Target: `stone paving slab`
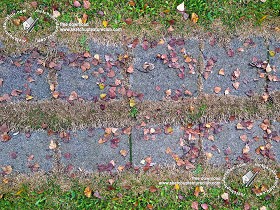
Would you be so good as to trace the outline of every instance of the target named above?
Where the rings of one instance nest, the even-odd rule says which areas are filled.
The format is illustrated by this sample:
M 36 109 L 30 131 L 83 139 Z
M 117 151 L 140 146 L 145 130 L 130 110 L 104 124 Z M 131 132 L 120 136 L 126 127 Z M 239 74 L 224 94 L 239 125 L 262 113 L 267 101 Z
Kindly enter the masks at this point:
M 278 91 L 280 90 L 280 42 L 278 42 L 274 40 L 270 40 L 269 43 L 269 50 L 274 52 L 271 53 L 275 53 L 275 55 L 269 57 L 269 62 L 273 70 L 269 73 L 272 77 L 270 82 L 269 80 L 268 88 L 269 86 L 268 90 L 271 92 Z
M 43 67 L 38 65 L 35 59 L 32 58 L 30 54 L 19 57 L 6 58 L 4 62 L 0 66 L 0 76 L 3 80 L 2 88 L 0 86 L 0 96 L 3 96 L 4 94 L 8 94 L 10 98 L 8 100 L 14 101 L 21 100 L 25 100 L 26 95 L 31 95 L 34 99 L 32 100 L 40 100 L 50 98 L 50 93 L 49 86 L 47 80 L 48 71 Z M 40 75 L 37 72 L 38 67 L 44 70 Z
M 123 166 L 129 162 L 129 147 L 128 136 L 124 134 L 121 134 L 121 130 L 119 128 L 115 136 L 112 134 L 107 137 L 107 141 L 103 143 L 100 143 L 100 139 L 106 139 L 103 134 L 105 134 L 104 129 L 99 128 L 88 131 L 86 130 L 82 131 L 70 132 L 70 139 L 66 141 L 61 140 L 60 144 L 61 154 L 62 155 L 61 162 L 65 168 L 66 172 L 73 172 L 81 169 L 88 172 L 96 171 L 101 164 L 106 165 L 113 160 L 115 164 L 115 170 L 119 166 Z M 121 150 L 125 150 L 128 153 L 125 157 L 119 153 Z M 113 148 L 115 144 L 116 148 Z M 116 142 L 119 141 L 119 143 Z
M 25 133 L 20 133 L 14 136 L 14 134 L 10 140 L 6 142 L 0 142 L 0 151 L 1 155 L 0 160 L 0 165 L 1 167 L 10 165 L 14 172 L 27 173 L 39 171 L 43 171 L 47 172 L 53 170 L 54 154 L 53 150 L 50 150 L 49 147 L 52 137 L 53 136 L 47 136 L 47 132 L 35 131 L 37 132 L 32 132 L 30 137 L 28 138 Z
M 147 127 L 139 127 L 133 128 L 132 133 L 132 141 L 133 149 L 132 153 L 133 159 L 133 164 L 137 166 L 141 166 L 141 161 L 146 159 L 148 157 L 152 157 L 152 163 L 163 165 L 174 165 L 175 163 L 174 159 L 172 158 L 171 154 L 167 154 L 166 150 L 169 148 L 171 149 L 172 153 L 179 155 L 180 157 L 184 154 L 180 145 L 180 140 L 183 136 L 183 132 L 179 126 L 173 128 L 173 134 L 165 134 L 163 126 L 149 126 Z M 151 129 L 153 129 L 156 131 L 151 133 Z
M 90 47 L 90 53 L 91 57 L 86 58 L 82 55 L 77 55 L 75 60 L 73 54 L 66 54 L 67 64 L 65 62 L 61 70 L 57 72 L 58 78 L 57 77 L 58 83 L 57 90 L 63 98 L 63 96 L 68 98 L 71 92 L 75 91 L 78 95 L 80 97 L 86 100 L 97 100 L 100 98 L 100 94 L 107 94 L 103 100 L 116 99 L 121 99 L 121 91 L 124 88 L 122 83 L 123 77 L 121 73 L 122 69 L 117 60 L 119 54 L 123 53 L 123 50 L 119 47 L 109 47 L 101 45 L 96 44 L 91 42 Z M 97 64 L 92 63 L 93 58 L 97 53 L 100 57 L 101 61 Z M 84 72 L 82 71 L 81 67 L 87 61 L 91 68 Z M 102 88 L 98 85 L 102 83 Z
M 166 90 L 171 90 L 171 99 L 176 100 L 181 97 L 197 96 L 198 92 L 197 81 L 198 74 L 197 66 L 197 62 L 194 60 L 188 63 L 185 62 L 183 56 L 185 54 L 192 58 L 197 60 L 199 55 L 198 40 L 177 40 L 173 39 L 163 44 L 158 44 L 152 47 L 151 46 L 147 49 L 140 44 L 133 50 L 134 58 L 134 71 L 130 76 L 130 84 L 133 90 L 139 93 L 144 93 L 144 100 L 161 100 L 166 97 Z M 145 70 L 142 66 L 146 62 L 154 65 L 154 69 L 152 69 L 146 73 L 140 72 Z M 157 58 L 158 53 L 161 56 L 167 55 L 168 59 L 167 63 L 164 64 L 164 59 Z M 172 63 L 172 55 L 174 59 Z M 184 93 L 187 89 L 187 94 Z M 184 52 L 181 50 L 185 48 Z M 169 48 L 166 46 L 169 45 Z
M 213 38 L 205 42 L 203 53 L 205 68 L 203 74 L 203 92 L 209 94 L 225 94 L 228 89 L 230 95 L 243 96 L 250 96 L 253 94 L 262 94 L 265 90 L 266 82 L 264 78 L 260 78 L 260 74 L 262 70 L 250 66 L 248 63 L 267 60 L 267 47 L 263 38 L 256 38 L 241 40 L 236 39 L 232 40 L 228 48 L 226 49 L 214 43 Z M 232 75 L 237 68 L 240 69 L 240 76 L 237 76 L 239 73 L 235 74 L 236 78 L 232 78 Z M 215 87 L 220 87 L 222 90 L 215 92 Z M 224 69 L 224 76 L 219 70 Z M 235 83 L 235 88 L 232 84 Z
M 247 144 L 249 147 L 249 152 L 248 152 L 250 160 L 264 160 L 264 157 L 260 154 L 256 154 L 256 149 L 267 144 L 264 137 L 265 132 L 261 128 L 262 121 L 258 121 L 254 122 L 250 121 L 234 121 L 229 123 L 225 122 L 219 124 L 220 129 L 215 129 L 208 132 L 207 131 L 203 138 L 203 148 L 206 158 L 208 155 L 208 161 L 210 164 L 219 165 L 225 164 L 226 162 L 230 163 L 234 163 L 242 161 L 247 162 L 247 159 L 242 159 L 243 152 Z M 279 161 L 279 152 L 277 151 L 279 147 L 279 142 L 274 141 L 272 144 L 274 148 L 271 149 L 273 154 L 275 154 L 276 161 Z M 248 127 L 244 126 L 244 129 L 237 129 L 237 125 L 238 126 L 240 122 L 243 125 L 249 125 Z M 229 161 L 226 161 L 226 157 L 228 157 Z M 278 132 L 278 137 L 280 134 Z

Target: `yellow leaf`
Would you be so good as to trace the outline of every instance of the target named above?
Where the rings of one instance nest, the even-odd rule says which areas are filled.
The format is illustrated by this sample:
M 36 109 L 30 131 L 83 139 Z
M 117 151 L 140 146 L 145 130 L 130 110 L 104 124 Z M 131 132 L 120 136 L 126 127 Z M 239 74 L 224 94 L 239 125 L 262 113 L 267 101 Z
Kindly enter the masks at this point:
M 259 21 L 259 22 L 263 22 L 267 17 L 267 15 L 263 16 Z
M 87 21 L 88 17 L 88 15 L 84 13 L 82 19 L 81 20 L 84 25 Z
M 104 20 L 103 22 L 102 20 L 102 25 L 106 28 L 108 25 L 108 21 Z
M 125 157 L 125 155 L 126 157 L 128 152 L 125 150 L 120 150 L 120 154 Z
M 86 197 L 90 198 L 92 194 L 92 191 L 89 186 L 85 188 L 84 193 Z
M 103 99 L 105 98 L 107 94 L 103 94 L 105 93 L 101 94 L 100 93 L 100 98 Z
M 197 23 L 198 19 L 198 15 L 196 13 L 192 13 L 191 17 L 191 21 L 194 23 Z
M 26 101 L 32 100 L 33 98 L 34 97 L 30 95 L 26 95 Z
M 22 189 L 20 190 L 16 193 L 16 195 L 20 195 L 24 190 Z
M 100 90 L 103 90 L 105 87 L 106 86 L 102 83 L 97 84 L 99 85 Z
M 136 104 L 134 99 L 132 98 L 131 98 L 129 103 L 130 107 L 134 107 Z
M 175 184 L 174 187 L 175 190 L 179 190 L 180 188 L 179 184 Z
M 269 52 L 270 57 L 274 57 L 275 55 L 275 51 L 271 50 Z

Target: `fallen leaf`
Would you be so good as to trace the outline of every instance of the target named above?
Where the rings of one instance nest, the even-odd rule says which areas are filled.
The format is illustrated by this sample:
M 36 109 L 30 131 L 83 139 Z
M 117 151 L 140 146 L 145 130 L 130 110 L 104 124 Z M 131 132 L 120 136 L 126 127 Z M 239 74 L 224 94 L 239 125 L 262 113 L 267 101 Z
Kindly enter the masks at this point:
M 184 12 L 185 10 L 184 6 L 184 2 L 183 2 L 177 6 L 177 10 L 181 12 Z
M 171 94 L 171 89 L 169 89 L 165 91 L 166 96 L 170 96 Z
M 176 183 L 174 186 L 175 191 L 176 190 L 179 190 L 180 188 L 179 184 Z
M 120 154 L 125 157 L 126 155 L 127 157 L 128 152 L 127 151 L 122 149 L 121 151 L 120 149 Z
M 32 100 L 34 97 L 30 95 L 26 95 L 26 101 Z
M 150 186 L 149 191 L 152 193 L 156 192 L 158 189 L 154 186 Z
M 57 148 L 57 143 L 53 140 L 51 140 L 49 147 L 49 149 L 53 150 Z
M 222 199 L 225 200 L 229 200 L 229 194 L 227 193 L 223 193 L 221 196 Z
M 104 20 L 102 21 L 102 25 L 106 28 L 108 25 L 108 21 Z
M 199 18 L 197 14 L 196 13 L 192 13 L 191 16 L 191 20 L 193 23 L 197 23 Z
M 90 187 L 88 186 L 87 186 L 84 191 L 85 196 L 89 198 L 91 197 L 92 193 L 92 191 Z
M 232 84 L 235 89 L 237 90 L 239 88 L 240 82 L 236 82 Z
M 90 77 L 87 75 L 82 75 L 82 78 L 86 80 Z
M 58 91 L 54 91 L 52 94 L 52 95 L 56 100 L 59 96 L 59 92 Z
M 1 167 L 3 171 L 6 175 L 11 174 L 12 170 L 13 170 L 11 166 L 9 165 Z
M 246 144 L 242 151 L 243 151 L 243 154 L 247 154 L 250 150 L 249 146 L 247 145 L 249 144 Z
M 135 2 L 132 0 L 130 0 L 129 3 L 130 6 L 134 7 L 135 6 Z
M 146 208 L 147 206 L 147 209 L 152 210 L 153 208 L 154 207 L 150 204 L 147 204 Z
M 245 129 L 241 123 L 237 123 L 237 127 L 236 125 L 237 130 L 241 130 Z
M 61 14 L 59 11 L 55 10 L 53 10 L 53 17 L 56 18 L 60 16 Z
M 89 0 L 85 0 L 83 1 L 84 5 L 83 5 L 85 9 L 89 9 L 90 8 L 90 4 Z
M 216 86 L 215 88 L 214 86 L 214 91 L 217 95 L 221 90 L 221 87 Z
M 225 74 L 225 70 L 224 69 L 220 69 L 218 73 L 220 75 L 224 76 Z
M 205 152 L 205 153 L 207 160 L 211 159 L 213 156 L 213 154 L 209 152 Z
M 247 136 L 248 135 L 244 134 L 240 136 L 240 139 L 244 142 L 248 141 L 247 140 Z
M 40 68 L 39 68 L 36 70 L 36 74 L 39 75 L 43 74 L 44 70 Z M 0 79 L 0 80 L 2 80 Z M 1 83 L 1 81 L 0 82 Z M 0 85 L 0 86 L 2 86 Z
M 80 7 L 81 5 L 79 1 L 75 0 L 73 5 L 75 6 L 73 7 Z
M 265 72 L 269 72 L 268 73 L 272 71 L 272 69 L 269 63 L 268 63 L 265 69 L 267 71 Z
M 192 202 L 191 207 L 193 210 L 198 210 L 199 208 L 198 202 L 197 201 L 193 201 L 195 202 Z
M 3 142 L 6 142 L 10 140 L 11 138 L 11 137 L 7 132 L 3 132 L 5 133 L 1 134 L 1 138 Z
M 108 95 L 104 93 L 102 94 L 100 94 L 100 98 L 103 99 Z
M 88 15 L 85 13 L 84 13 L 81 20 L 82 24 L 85 24 L 86 23 L 88 19 Z
M 132 65 L 130 65 L 127 70 L 128 73 L 133 73 L 134 70 Z
M 12 21 L 14 25 L 19 26 L 21 22 L 20 19 L 13 19 Z
M 199 194 L 199 193 L 204 192 L 204 190 L 202 186 L 197 186 L 196 185 L 194 194 L 197 198 Z
M 123 21 L 128 25 L 132 24 L 133 21 L 132 18 L 128 18 Z
M 129 103 L 130 107 L 134 107 L 136 104 L 134 98 L 131 98 L 129 101 Z
M 69 99 L 67 100 L 72 101 L 78 99 L 78 94 L 74 91 L 73 90 L 70 94 Z
M 205 204 L 201 204 L 202 209 L 207 210 L 208 210 L 208 205 L 204 203 Z

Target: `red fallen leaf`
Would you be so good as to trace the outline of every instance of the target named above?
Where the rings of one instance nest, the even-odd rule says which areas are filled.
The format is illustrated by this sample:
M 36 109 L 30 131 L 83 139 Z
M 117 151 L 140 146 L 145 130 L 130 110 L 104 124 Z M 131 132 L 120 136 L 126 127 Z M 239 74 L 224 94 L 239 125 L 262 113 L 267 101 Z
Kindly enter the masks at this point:
M 29 4 L 34 8 L 36 8 L 38 4 L 36 1 L 34 1 Z
M 1 138 L 3 142 L 6 142 L 10 140 L 11 139 L 10 135 L 6 132 L 3 132 L 5 133 L 1 134 Z
M 202 209 L 207 210 L 208 210 L 208 205 L 204 203 L 205 204 L 201 204 Z
M 248 135 L 244 134 L 240 136 L 240 138 L 243 142 L 247 142 L 248 138 L 247 140 L 247 136 Z
M 148 50 L 149 46 L 149 44 L 147 40 L 145 40 L 144 42 L 143 40 L 142 47 L 145 51 Z
M 116 92 L 116 87 L 112 87 L 110 88 L 108 93 L 111 99 L 115 99 L 116 98 L 116 94 L 115 90 Z
M 230 116 L 229 121 L 231 121 L 231 122 L 235 120 L 235 116 Z
M 85 52 L 83 56 L 86 58 L 90 58 L 91 56 L 92 55 L 88 52 Z
M 39 75 L 43 74 L 44 70 L 40 68 L 39 67 L 36 71 L 36 74 Z
M 250 210 L 251 209 L 250 204 L 246 202 L 244 205 L 244 210 Z
M 49 68 L 54 68 L 56 65 L 52 60 L 49 64 Z
M 265 131 L 268 129 L 268 125 L 264 123 L 261 123 L 260 126 L 261 129 Z
M 234 51 L 231 49 L 229 49 L 227 53 L 229 57 L 233 57 L 234 55 Z
M 72 153 L 66 153 L 63 155 L 65 159 L 70 159 L 72 155 L 70 154 Z
M 143 171 L 146 172 L 152 167 L 148 164 L 147 163 L 144 167 L 143 165 Z
M 98 164 L 98 171 L 101 172 L 107 171 L 110 172 L 114 167 L 114 166 L 111 162 L 106 165 L 107 164 Z
M 147 204 L 146 208 L 149 210 L 152 210 L 153 208 L 152 204 Z
M 133 21 L 132 18 L 128 18 L 123 21 L 128 25 L 132 24 Z
M 111 148 L 116 149 L 118 146 L 118 142 L 119 144 L 120 140 L 119 138 L 115 138 L 111 140 Z
M 232 80 L 234 80 L 238 79 L 241 73 L 239 69 L 237 68 L 232 74 Z
M 198 202 L 197 201 L 193 201 L 195 202 L 192 202 L 191 207 L 193 210 L 198 210 L 199 208 Z
M 133 73 L 134 69 L 132 65 L 130 65 L 127 70 L 128 73 Z
M 128 89 L 126 93 L 127 97 L 129 97 L 129 98 L 133 96 L 133 91 L 129 89 L 129 91 Z
M 115 71 L 114 70 L 110 70 L 108 74 L 106 75 L 110 78 L 116 77 L 115 76 Z
M 237 90 L 239 88 L 240 82 L 236 82 L 232 84 L 235 89 Z
M 88 0 L 85 0 L 83 1 L 84 5 L 83 5 L 85 9 L 89 9 L 91 4 L 90 3 Z
M 155 87 L 156 91 L 160 91 L 161 90 L 160 86 L 157 86 Z
M 231 154 L 232 152 L 231 148 L 229 147 L 227 147 L 227 148 L 224 152 L 226 156 Z
M 196 167 L 187 160 L 185 161 L 183 162 L 185 162 L 185 166 L 186 170 L 193 169 Z
M 78 99 L 78 94 L 74 91 L 72 91 L 69 97 L 69 101 L 72 101 Z
M 132 44 L 132 48 L 135 48 L 139 43 L 139 39 L 137 38 L 133 40 Z
M 84 72 L 90 69 L 90 63 L 88 62 L 84 62 L 81 66 L 82 71 Z
M 209 41 L 209 44 L 213 47 L 215 45 L 216 41 L 215 37 L 212 36 Z
M 73 5 L 75 6 L 73 7 L 80 7 L 81 5 L 79 1 L 75 0 Z

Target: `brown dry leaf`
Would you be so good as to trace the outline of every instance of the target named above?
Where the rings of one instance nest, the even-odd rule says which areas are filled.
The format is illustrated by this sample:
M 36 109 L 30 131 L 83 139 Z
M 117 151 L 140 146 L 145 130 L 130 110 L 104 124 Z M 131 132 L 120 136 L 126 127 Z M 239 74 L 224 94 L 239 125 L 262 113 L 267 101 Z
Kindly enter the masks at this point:
M 78 94 L 74 91 L 73 90 L 70 94 L 69 99 L 69 101 L 72 101 L 78 99 Z
M 196 13 L 192 13 L 191 16 L 191 20 L 193 23 L 197 23 L 199 18 L 197 14 Z
M 49 147 L 49 149 L 53 150 L 57 148 L 57 143 L 53 140 L 51 140 Z
M 250 150 L 249 146 L 247 145 L 249 144 L 246 144 L 242 151 L 243 151 L 243 154 L 247 154 Z
M 237 90 L 239 88 L 240 82 L 236 82 L 232 84 L 235 89 Z
M 170 24 L 170 27 L 166 30 L 169 32 L 175 31 L 174 30 L 174 29 Z
M 147 206 L 147 209 L 152 210 L 153 208 L 154 207 L 150 204 L 147 204 L 146 208 Z
M 54 91 L 52 94 L 52 95 L 56 100 L 59 96 L 59 92 L 58 91 Z
M 88 186 L 87 186 L 84 191 L 85 196 L 89 198 L 91 197 L 92 193 L 92 191 L 90 187 Z
M 223 193 L 221 196 L 222 199 L 225 200 L 229 200 L 229 194 L 227 193 Z
M 215 88 L 214 86 L 214 91 L 217 95 L 221 90 L 221 87 L 216 86 Z
M 50 84 L 50 90 L 53 92 L 55 89 L 55 85 L 54 84 Z
M 5 184 L 8 184 L 9 183 L 9 179 L 8 178 L 5 178 L 1 181 Z
M 237 130 L 241 130 L 245 129 L 241 123 L 237 123 L 237 127 L 236 125 Z
M 225 70 L 224 69 L 220 69 L 218 73 L 220 75 L 224 76 L 225 74 Z
M 19 26 L 21 22 L 19 18 L 17 19 L 13 19 L 12 21 L 14 25 Z
M 189 63 L 193 60 L 192 59 L 190 56 L 186 56 L 185 58 L 185 62 L 188 63 Z
M 1 167 L 4 173 L 7 175 L 11 174 L 12 170 L 13 170 L 11 166 L 9 165 Z
M 158 43 L 158 45 L 162 45 L 166 42 L 162 39 L 160 39 Z
M 127 151 L 122 149 L 121 151 L 120 149 L 120 154 L 125 157 L 126 155 L 127 157 L 128 152 Z
M 118 172 L 119 170 L 120 172 L 124 170 L 125 166 L 118 166 L 117 170 L 118 168 Z
M 170 96 L 171 94 L 171 89 L 169 89 L 165 91 L 166 96 Z
M 3 78 L 0 78 L 0 87 L 4 86 L 3 85 L 3 80 L 4 82 Z
M 158 189 L 154 186 L 150 186 L 149 191 L 152 193 L 156 192 Z
M 130 6 L 134 7 L 135 6 L 135 2 L 132 0 L 130 0 L 129 3 Z
M 10 135 L 6 132 L 3 132 L 5 133 L 1 134 L 1 138 L 3 142 L 6 142 L 10 140 L 11 139 Z
M 165 150 L 166 154 L 171 154 L 172 152 L 171 148 L 169 147 L 167 147 L 166 152 Z
M 82 71 L 84 72 L 90 69 L 90 63 L 88 62 L 84 62 L 81 66 Z
M 234 80 L 238 79 L 241 73 L 239 69 L 237 68 L 232 74 L 232 80 Z
M 209 152 L 205 152 L 205 153 L 207 160 L 210 160 L 213 156 L 213 154 Z
M 128 18 L 123 21 L 128 25 L 132 24 L 133 21 L 132 18 Z

